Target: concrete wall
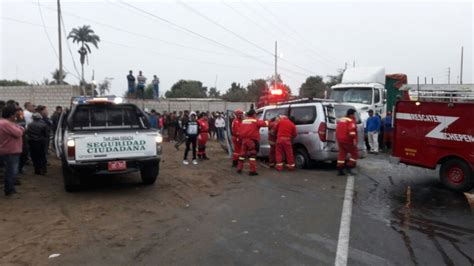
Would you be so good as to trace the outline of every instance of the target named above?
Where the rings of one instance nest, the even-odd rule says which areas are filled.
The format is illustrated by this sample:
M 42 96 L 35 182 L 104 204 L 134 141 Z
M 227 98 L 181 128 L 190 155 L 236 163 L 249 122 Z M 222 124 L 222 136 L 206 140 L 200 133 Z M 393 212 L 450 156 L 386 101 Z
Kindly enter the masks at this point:
M 69 107 L 71 98 L 74 96 L 80 95 L 80 88 L 76 86 L 63 85 L 61 86 L 16 86 L 0 87 L 0 99 L 6 101 L 12 99 L 20 103 L 23 108 L 24 103 L 29 101 L 36 105 L 43 105 L 47 106 L 51 114 L 53 112 L 55 107 L 58 106 Z
M 129 99 L 128 102 L 133 103 L 142 108 L 150 110 L 154 109 L 158 112 L 168 111 L 168 112 L 188 110 L 195 111 L 197 110 L 202 111 L 216 111 L 223 112 L 221 111 L 240 109 L 244 111 L 249 110 L 252 103 L 248 102 L 236 102 L 214 101 L 209 102 L 205 101 L 195 101 L 191 100 L 187 101 L 169 101 L 163 100 L 159 102 L 152 100 L 133 100 Z
M 22 107 L 25 102 L 29 101 L 36 105 L 43 105 L 47 106 L 51 114 L 56 106 L 70 107 L 71 97 L 80 95 L 80 88 L 76 86 L 63 85 L 65 86 L 22 86 L 0 87 L 0 99 L 5 101 L 12 99 L 20 103 Z M 251 103 L 247 102 L 204 101 L 200 100 L 178 101 L 168 101 L 164 100 L 159 102 L 154 100 L 134 100 L 130 99 L 126 101 L 133 103 L 142 108 L 145 108 L 149 110 L 154 109 L 158 112 L 168 111 L 168 112 L 185 110 L 214 111 L 222 111 L 240 109 L 249 111 Z

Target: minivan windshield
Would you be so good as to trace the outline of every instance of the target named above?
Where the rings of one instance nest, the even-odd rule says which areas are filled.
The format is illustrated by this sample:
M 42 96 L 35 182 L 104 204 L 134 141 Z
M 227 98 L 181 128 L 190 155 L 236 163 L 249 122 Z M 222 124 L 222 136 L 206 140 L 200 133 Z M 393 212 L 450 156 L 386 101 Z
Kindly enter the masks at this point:
M 372 88 L 339 88 L 335 89 L 332 89 L 331 93 L 330 98 L 338 102 L 360 103 L 363 104 L 371 104 L 372 102 Z

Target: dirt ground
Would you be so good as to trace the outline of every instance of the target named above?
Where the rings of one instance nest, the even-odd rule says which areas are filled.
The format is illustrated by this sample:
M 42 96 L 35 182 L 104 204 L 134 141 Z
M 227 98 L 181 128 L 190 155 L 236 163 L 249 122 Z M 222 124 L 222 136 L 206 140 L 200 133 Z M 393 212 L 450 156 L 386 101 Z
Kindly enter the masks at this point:
M 217 142 L 211 142 L 208 149 L 210 160 L 194 165 L 185 166 L 181 164 L 184 146 L 177 152 L 170 143 L 165 143 L 158 181 L 152 186 L 143 186 L 138 173 L 116 177 L 90 177 L 84 190 L 74 193 L 66 193 L 63 188 L 62 176 L 60 170 L 60 161 L 51 156 L 48 176 L 36 176 L 32 174 L 32 167 L 28 165 L 24 175 L 19 176 L 23 184 L 17 187 L 21 199 L 0 200 L 0 265 L 41 265 L 53 263 L 53 259 L 47 258 L 53 254 L 73 254 L 79 250 L 84 250 L 86 254 L 96 255 L 92 249 L 98 242 L 111 248 L 119 250 L 124 247 L 133 246 L 134 242 L 144 238 L 161 239 L 160 243 L 165 243 L 164 238 L 177 229 L 186 230 L 188 226 L 176 222 L 182 211 L 191 208 L 194 203 L 200 199 L 218 198 L 222 192 L 234 189 L 241 183 L 241 177 L 230 170 L 230 161 Z M 182 223 L 191 224 L 199 221 L 201 214 L 193 214 L 192 220 L 178 219 Z M 151 236 L 145 233 L 149 227 L 160 227 L 159 233 Z M 136 259 L 147 250 L 136 252 Z

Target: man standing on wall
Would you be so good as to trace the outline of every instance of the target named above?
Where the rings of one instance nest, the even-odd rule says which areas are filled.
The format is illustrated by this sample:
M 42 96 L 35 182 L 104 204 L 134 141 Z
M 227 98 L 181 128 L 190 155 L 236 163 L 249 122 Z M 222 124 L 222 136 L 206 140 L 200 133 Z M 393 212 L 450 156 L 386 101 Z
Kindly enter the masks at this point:
M 133 77 L 133 72 L 131 69 L 129 72 L 129 75 L 127 75 L 128 87 L 128 97 L 130 97 L 134 95 L 135 93 L 135 82 L 136 80 L 134 76 Z
M 159 100 L 159 87 L 160 81 L 158 77 L 156 76 L 158 75 L 154 75 L 154 77 L 152 81 L 153 87 L 153 99 L 158 100 Z
M 138 85 L 137 86 L 137 99 L 144 99 L 144 94 L 146 83 L 146 78 L 143 74 L 141 70 L 140 69 L 138 77 L 137 78 Z

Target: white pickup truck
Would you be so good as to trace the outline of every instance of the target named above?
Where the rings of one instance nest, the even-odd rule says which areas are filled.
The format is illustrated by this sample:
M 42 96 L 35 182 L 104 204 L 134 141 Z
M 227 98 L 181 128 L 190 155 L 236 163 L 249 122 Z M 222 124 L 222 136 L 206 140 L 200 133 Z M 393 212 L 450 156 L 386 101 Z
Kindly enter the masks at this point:
M 105 98 L 87 100 L 83 103 L 72 105 L 71 109 L 64 113 L 60 118 L 55 136 L 56 155 L 62 160 L 62 168 L 65 190 L 70 191 L 76 190 L 81 185 L 81 177 L 106 174 L 119 174 L 140 171 L 143 184 L 152 184 L 156 181 L 159 171 L 162 137 L 156 129 L 151 128 L 147 115 L 134 104 L 118 104 Z

